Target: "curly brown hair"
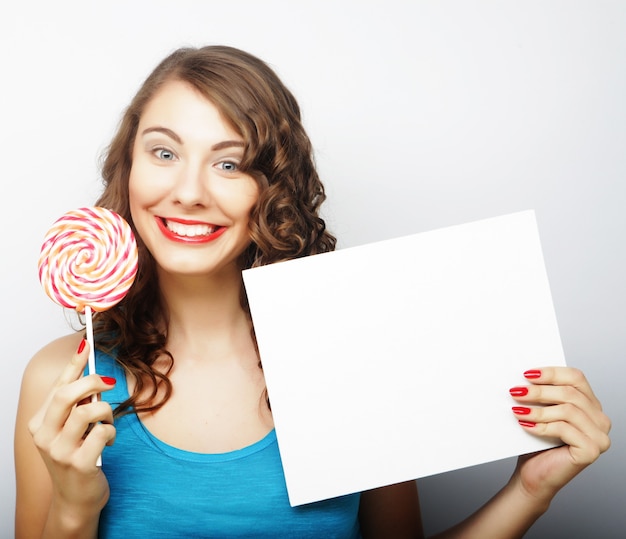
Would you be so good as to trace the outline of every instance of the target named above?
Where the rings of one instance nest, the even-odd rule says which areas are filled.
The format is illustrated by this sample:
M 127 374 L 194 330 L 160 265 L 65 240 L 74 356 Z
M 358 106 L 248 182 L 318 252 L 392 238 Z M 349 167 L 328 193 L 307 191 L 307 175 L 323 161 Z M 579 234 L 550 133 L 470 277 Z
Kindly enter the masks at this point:
M 140 118 L 148 103 L 166 82 L 176 80 L 188 83 L 214 104 L 245 142 L 242 170 L 253 176 L 259 184 L 260 194 L 249 220 L 250 245 L 240 257 L 240 264 L 243 269 L 334 250 L 337 241 L 328 231 L 318 211 L 326 196 L 313 161 L 311 143 L 302 125 L 299 107 L 294 97 L 268 65 L 253 55 L 235 48 L 223 46 L 178 49 L 163 60 L 147 78 L 124 113 L 117 132 L 104 155 L 102 172 L 105 190 L 96 203 L 122 215 L 135 231 L 130 212 L 128 188 L 133 146 Z M 134 393 L 115 410 L 117 415 L 130 411 L 143 412 L 157 410 L 169 399 L 172 390 L 168 375 L 175 360 L 167 349 L 167 314 L 160 295 L 155 261 L 138 236 L 139 268 L 135 283 L 125 298 L 114 308 L 96 315 L 94 323 L 99 348 L 108 352 L 114 351 L 118 361 L 135 379 Z M 155 369 L 155 361 L 167 358 L 169 367 L 164 371 Z M 242 306 L 248 307 L 242 283 Z M 140 400 L 139 396 L 146 388 L 148 396 Z

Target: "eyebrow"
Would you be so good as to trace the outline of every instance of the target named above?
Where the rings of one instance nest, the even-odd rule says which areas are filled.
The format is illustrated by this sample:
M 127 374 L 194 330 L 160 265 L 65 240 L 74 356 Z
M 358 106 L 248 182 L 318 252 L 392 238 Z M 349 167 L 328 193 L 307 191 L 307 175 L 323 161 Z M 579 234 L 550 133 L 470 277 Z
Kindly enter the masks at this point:
M 175 132 L 168 128 L 159 126 L 149 127 L 142 131 L 142 137 L 149 133 L 156 132 L 164 134 L 175 141 L 180 144 L 184 144 L 182 140 Z M 226 140 L 217 143 L 211 147 L 211 151 L 216 151 L 232 147 L 245 147 L 245 142 L 238 140 Z
M 228 140 L 217 143 L 211 147 L 211 150 L 215 151 L 220 150 L 227 148 L 234 147 L 245 147 L 245 143 L 243 141 L 237 140 Z
M 157 126 L 153 127 L 149 127 L 142 131 L 142 137 L 152 132 L 156 132 L 164 134 L 178 143 L 183 144 L 181 139 L 175 132 L 170 129 L 164 127 Z

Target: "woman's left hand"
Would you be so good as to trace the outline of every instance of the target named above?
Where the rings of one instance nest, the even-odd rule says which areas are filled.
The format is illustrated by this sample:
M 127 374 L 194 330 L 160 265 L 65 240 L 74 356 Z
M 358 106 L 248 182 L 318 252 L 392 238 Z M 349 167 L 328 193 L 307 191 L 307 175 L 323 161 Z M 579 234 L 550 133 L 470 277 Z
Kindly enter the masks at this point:
M 513 479 L 518 481 L 525 494 L 537 499 L 538 503 L 549 504 L 556 492 L 610 447 L 609 433 L 611 426 L 609 418 L 603 413 L 601 404 L 594 394 L 584 374 L 577 369 L 565 367 L 547 367 L 528 371 L 524 374 L 532 385 L 510 388 L 511 395 L 517 401 L 512 410 L 522 427 L 536 436 L 559 438 L 565 445 L 548 450 L 520 457 Z

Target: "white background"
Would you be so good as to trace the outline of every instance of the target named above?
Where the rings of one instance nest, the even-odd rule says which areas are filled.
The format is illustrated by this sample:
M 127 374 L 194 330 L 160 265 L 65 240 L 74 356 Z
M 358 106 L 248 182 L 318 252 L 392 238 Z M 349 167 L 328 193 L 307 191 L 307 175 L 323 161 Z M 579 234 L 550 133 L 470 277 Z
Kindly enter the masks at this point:
M 271 64 L 299 99 L 329 196 L 324 216 L 344 247 L 531 208 L 536 210 L 567 363 L 584 369 L 614 422 L 613 448 L 565 489 L 527 537 L 618 537 L 626 528 L 624 472 L 626 433 L 624 422 L 626 258 L 626 3 L 617 0 L 503 1 L 298 0 L 199 1 L 111 1 L 103 2 L 15 2 L 4 8 L 0 21 L 0 91 L 3 207 L 0 216 L 3 233 L 0 287 L 4 371 L 0 381 L 0 478 L 0 538 L 13 537 L 14 494 L 12 436 L 21 373 L 31 355 L 46 342 L 71 330 L 63 312 L 42 293 L 35 273 L 40 241 L 53 220 L 70 208 L 93 203 L 100 190 L 98 160 L 130 98 L 156 62 L 179 45 L 230 44 L 251 51 Z M 505 483 L 514 463 L 509 460 L 419 480 L 426 530 L 434 532 L 466 516 Z M 480 410 L 463 410 L 469 422 L 480 421 Z

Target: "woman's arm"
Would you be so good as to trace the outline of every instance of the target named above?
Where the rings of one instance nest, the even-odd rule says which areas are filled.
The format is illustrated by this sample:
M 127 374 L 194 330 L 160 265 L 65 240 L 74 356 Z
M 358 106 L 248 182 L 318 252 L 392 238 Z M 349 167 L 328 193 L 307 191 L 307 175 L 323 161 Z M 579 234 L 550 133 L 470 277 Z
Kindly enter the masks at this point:
M 90 395 L 112 388 L 97 375 L 82 377 L 88 355 L 88 344 L 80 353 L 76 351 L 81 341 L 80 336 L 72 335 L 53 342 L 33 357 L 24 374 L 18 407 L 15 435 L 16 501 L 16 538 L 59 537 L 96 537 L 99 514 L 108 497 L 108 485 L 102 472 L 95 463 L 105 444 L 111 443 L 115 436 L 110 405 L 103 402 L 91 402 Z M 86 434 L 91 424 L 95 426 Z
M 388 538 L 401 539 L 422 539 L 424 535 L 420 510 L 417 486 L 414 480 L 362 492 L 359 510 L 359 520 L 363 539 L 384 539 Z

